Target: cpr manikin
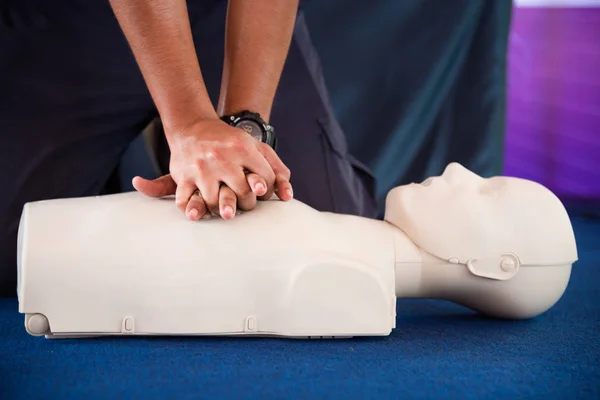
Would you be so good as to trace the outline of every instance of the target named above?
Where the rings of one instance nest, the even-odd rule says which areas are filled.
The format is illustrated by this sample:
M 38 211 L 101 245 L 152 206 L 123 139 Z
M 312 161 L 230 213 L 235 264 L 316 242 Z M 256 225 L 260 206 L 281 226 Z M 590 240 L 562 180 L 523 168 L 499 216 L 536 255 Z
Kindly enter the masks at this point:
M 563 205 L 550 191 L 534 182 L 508 177 L 482 178 L 453 162 L 440 177 L 431 178 L 422 183 L 396 187 L 387 195 L 384 221 L 317 211 L 298 201 L 284 202 L 274 199 L 228 221 L 217 218 L 192 222 L 183 217 L 171 199 L 151 199 L 135 192 L 90 198 L 66 199 L 36 202 L 25 205 L 19 233 L 18 264 L 19 311 L 24 314 L 28 333 L 50 337 L 112 335 L 254 335 L 301 337 L 341 337 L 389 334 L 395 326 L 396 298 L 417 297 L 447 299 L 494 317 L 517 319 L 530 318 L 546 311 L 556 303 L 565 291 L 577 253 L 572 227 Z

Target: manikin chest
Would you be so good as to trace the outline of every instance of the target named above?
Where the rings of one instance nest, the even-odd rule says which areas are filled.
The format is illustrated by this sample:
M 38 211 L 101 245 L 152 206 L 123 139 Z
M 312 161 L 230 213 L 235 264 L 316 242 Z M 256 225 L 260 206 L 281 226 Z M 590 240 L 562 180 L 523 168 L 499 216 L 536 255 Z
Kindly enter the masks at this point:
M 19 311 L 30 316 L 37 314 L 28 328 L 31 334 L 45 334 L 50 337 L 118 334 L 165 335 L 267 335 L 301 337 L 326 337 L 368 335 L 387 335 L 395 325 L 394 260 L 393 240 L 388 230 L 374 227 L 380 222 L 320 213 L 298 202 L 286 203 L 275 201 L 261 204 L 254 210 L 227 221 L 216 219 L 194 223 L 184 219 L 171 201 L 147 199 L 135 193 L 95 198 L 59 200 L 29 204 L 25 209 L 20 230 L 19 259 Z M 50 330 L 38 328 L 45 318 Z

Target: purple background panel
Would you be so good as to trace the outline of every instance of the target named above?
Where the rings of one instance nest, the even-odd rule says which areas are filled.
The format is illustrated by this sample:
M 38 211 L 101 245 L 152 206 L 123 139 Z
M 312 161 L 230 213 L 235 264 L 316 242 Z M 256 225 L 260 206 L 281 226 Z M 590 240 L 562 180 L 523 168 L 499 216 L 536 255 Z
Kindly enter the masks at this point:
M 509 48 L 509 80 L 507 114 L 507 130 L 504 174 L 531 179 L 543 184 L 563 198 L 590 199 L 600 199 L 600 8 L 515 8 Z

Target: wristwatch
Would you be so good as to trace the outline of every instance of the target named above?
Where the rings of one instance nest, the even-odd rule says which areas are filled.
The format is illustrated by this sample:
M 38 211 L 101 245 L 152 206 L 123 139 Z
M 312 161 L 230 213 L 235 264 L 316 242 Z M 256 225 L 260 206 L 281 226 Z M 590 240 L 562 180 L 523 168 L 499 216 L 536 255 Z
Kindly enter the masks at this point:
M 225 115 L 221 117 L 223 121 L 234 127 L 242 129 L 261 142 L 266 143 L 275 150 L 277 149 L 277 140 L 274 129 L 271 125 L 267 124 L 260 116 L 260 114 L 246 110 L 233 115 Z

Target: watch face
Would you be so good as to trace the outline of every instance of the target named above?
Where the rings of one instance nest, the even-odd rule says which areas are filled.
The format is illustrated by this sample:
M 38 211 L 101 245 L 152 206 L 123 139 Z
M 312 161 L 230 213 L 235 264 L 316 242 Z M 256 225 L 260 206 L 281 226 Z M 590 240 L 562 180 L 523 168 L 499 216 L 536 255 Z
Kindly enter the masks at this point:
M 263 141 L 263 131 L 259 124 L 253 121 L 249 120 L 242 120 L 235 126 L 238 128 L 242 129 L 259 141 Z

